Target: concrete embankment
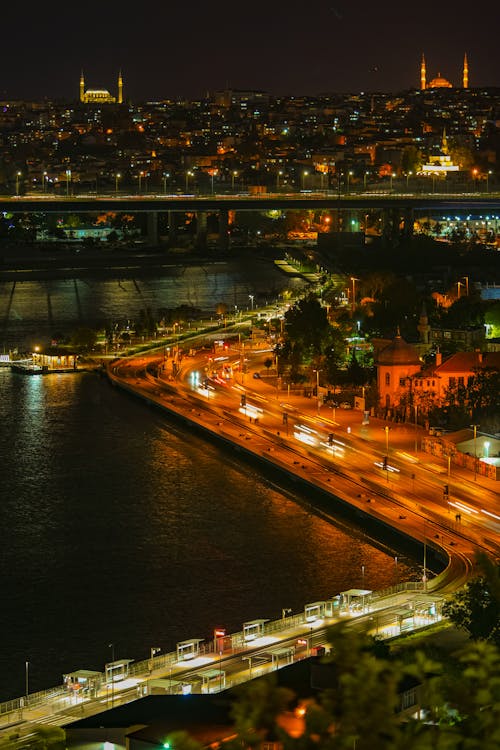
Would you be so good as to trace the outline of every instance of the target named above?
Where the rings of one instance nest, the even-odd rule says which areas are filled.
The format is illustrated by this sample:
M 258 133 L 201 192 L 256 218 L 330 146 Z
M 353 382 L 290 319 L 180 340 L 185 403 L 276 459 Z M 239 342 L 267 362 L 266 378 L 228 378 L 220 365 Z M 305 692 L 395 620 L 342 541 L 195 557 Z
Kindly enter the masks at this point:
M 256 425 L 242 425 L 231 415 L 177 389 L 175 385 L 153 380 L 131 382 L 115 373 L 112 366 L 106 372 L 111 383 L 163 412 L 178 423 L 219 444 L 242 459 L 258 468 L 268 480 L 291 492 L 314 511 L 338 523 L 353 525 L 360 529 L 369 541 L 392 551 L 399 550 L 416 560 L 426 559 L 426 567 L 433 577 L 427 585 L 435 589 L 444 584 L 451 586 L 453 579 L 462 582 L 467 574 L 467 567 L 459 556 L 452 556 L 438 542 L 439 533 L 431 535 L 431 523 L 425 536 L 411 529 L 426 529 L 422 517 L 417 516 L 414 524 L 410 523 L 412 511 L 398 506 L 397 502 L 381 489 L 368 491 L 360 476 L 357 480 L 334 467 L 322 465 L 317 456 L 295 452 L 286 439 Z M 403 529 L 401 518 L 407 519 Z

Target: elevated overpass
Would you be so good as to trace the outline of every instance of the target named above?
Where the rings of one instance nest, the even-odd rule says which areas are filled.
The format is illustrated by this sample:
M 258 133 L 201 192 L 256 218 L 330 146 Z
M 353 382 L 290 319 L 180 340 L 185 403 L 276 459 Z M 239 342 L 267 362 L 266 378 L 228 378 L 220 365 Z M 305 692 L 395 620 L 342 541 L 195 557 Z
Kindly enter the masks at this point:
M 27 213 L 93 213 L 108 212 L 146 214 L 148 243 L 158 245 L 158 214 L 168 213 L 169 238 L 175 238 L 175 223 L 172 219 L 175 213 L 195 213 L 197 220 L 197 246 L 205 247 L 207 232 L 207 215 L 216 213 L 218 217 L 220 248 L 228 249 L 229 212 L 320 210 L 332 211 L 335 218 L 334 223 L 338 230 L 340 224 L 350 230 L 350 216 L 363 216 L 370 211 L 380 211 L 384 233 L 392 237 L 402 223 L 405 235 L 411 235 L 416 216 L 458 215 L 495 216 L 500 220 L 500 193 L 469 192 L 457 193 L 430 192 L 422 193 L 371 190 L 364 192 L 339 192 L 333 191 L 285 193 L 203 195 L 197 194 L 93 194 L 67 195 L 31 194 L 19 196 L 0 196 L 0 211 L 16 214 Z

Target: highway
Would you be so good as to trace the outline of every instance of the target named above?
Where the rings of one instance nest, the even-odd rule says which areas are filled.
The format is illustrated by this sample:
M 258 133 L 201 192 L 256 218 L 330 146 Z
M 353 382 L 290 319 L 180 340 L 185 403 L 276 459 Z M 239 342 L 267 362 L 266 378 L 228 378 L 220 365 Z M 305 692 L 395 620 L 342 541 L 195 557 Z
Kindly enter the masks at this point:
M 469 578 L 474 569 L 474 555 L 480 548 L 497 558 L 499 550 L 498 490 L 490 479 L 469 477 L 466 471 L 455 467 L 449 477 L 445 466 L 420 451 L 414 428 L 393 424 L 388 434 L 382 421 L 371 419 L 364 425 L 361 412 L 317 405 L 317 400 L 281 390 L 272 369 L 265 365 L 270 350 L 234 347 L 215 353 L 213 348 L 192 349 L 194 356 L 181 356 L 179 347 L 172 347 L 168 358 L 163 346 L 149 352 L 112 361 L 108 366 L 108 378 L 113 385 L 199 430 L 208 440 L 217 440 L 246 460 L 258 461 L 262 468 L 295 483 L 294 487 L 315 510 L 332 519 L 348 509 L 359 524 L 374 523 L 378 529 L 390 528 L 404 540 L 417 540 L 423 559 L 422 582 L 401 582 L 383 593 L 357 589 L 333 595 L 322 602 L 305 603 L 303 612 L 285 613 L 279 621 L 255 621 L 247 630 L 195 645 L 187 657 L 178 651 L 132 665 L 118 680 L 110 680 L 107 672 L 100 674 L 95 691 L 69 691 L 66 684 L 38 694 L 0 704 L 0 740 L 13 730 L 21 736 L 17 744 L 27 741 L 36 723 L 62 726 L 151 693 L 216 692 L 313 654 L 318 646 L 327 647 L 326 628 L 343 620 L 353 627 L 363 624 L 378 638 L 391 638 L 406 629 L 422 628 L 440 619 L 442 602 Z M 432 574 L 431 553 L 442 562 L 442 573 Z M 383 469 L 383 456 L 387 454 L 391 471 Z M 445 483 L 449 486 L 448 498 L 442 493 Z

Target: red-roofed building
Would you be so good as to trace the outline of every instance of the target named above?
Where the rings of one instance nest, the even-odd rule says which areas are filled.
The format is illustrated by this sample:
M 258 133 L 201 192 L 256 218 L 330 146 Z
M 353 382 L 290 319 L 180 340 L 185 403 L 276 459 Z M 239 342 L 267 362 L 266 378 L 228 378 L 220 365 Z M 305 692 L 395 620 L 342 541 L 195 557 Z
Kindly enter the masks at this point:
M 398 333 L 393 341 L 379 350 L 376 355 L 377 379 L 380 409 L 390 416 L 397 414 L 408 419 L 412 410 L 416 408 L 420 414 L 426 414 L 432 406 L 440 406 L 446 395 L 447 389 L 459 386 L 467 387 L 473 377 L 481 370 L 493 370 L 500 371 L 500 351 L 483 352 L 479 351 L 458 352 L 449 356 L 443 361 L 441 353 L 436 354 L 435 362 L 424 366 L 419 356 L 418 348 L 404 341 Z

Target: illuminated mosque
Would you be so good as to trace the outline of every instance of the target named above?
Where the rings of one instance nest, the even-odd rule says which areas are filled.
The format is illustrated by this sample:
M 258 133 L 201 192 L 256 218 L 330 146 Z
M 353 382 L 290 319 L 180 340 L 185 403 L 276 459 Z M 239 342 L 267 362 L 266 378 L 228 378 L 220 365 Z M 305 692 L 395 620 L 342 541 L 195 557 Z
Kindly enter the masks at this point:
M 102 89 L 91 89 L 85 90 L 85 83 L 83 72 L 83 70 L 80 77 L 79 94 L 80 102 L 87 104 L 123 104 L 123 79 L 120 71 L 118 76 L 117 93 L 116 97 L 111 95 L 109 91 Z
M 453 88 L 453 84 L 449 82 L 446 78 L 442 77 L 440 73 L 428 83 L 426 79 L 426 64 L 424 55 L 422 54 L 420 77 L 421 79 L 421 90 L 437 88 Z M 463 67 L 462 86 L 465 90 L 468 88 L 468 79 L 469 75 L 467 55 L 465 53 L 464 58 Z

